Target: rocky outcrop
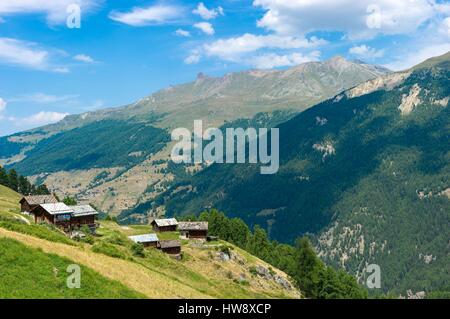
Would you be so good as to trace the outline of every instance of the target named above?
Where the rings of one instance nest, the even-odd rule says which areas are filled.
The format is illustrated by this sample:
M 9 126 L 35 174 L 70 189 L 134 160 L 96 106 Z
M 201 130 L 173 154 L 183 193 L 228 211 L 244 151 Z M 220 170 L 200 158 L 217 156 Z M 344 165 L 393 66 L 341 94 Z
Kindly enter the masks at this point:
M 400 104 L 399 109 L 402 115 L 409 115 L 414 109 L 416 107 L 421 103 L 419 96 L 421 89 L 418 84 L 415 84 L 410 90 L 409 95 L 403 94 L 402 99 L 401 106 Z

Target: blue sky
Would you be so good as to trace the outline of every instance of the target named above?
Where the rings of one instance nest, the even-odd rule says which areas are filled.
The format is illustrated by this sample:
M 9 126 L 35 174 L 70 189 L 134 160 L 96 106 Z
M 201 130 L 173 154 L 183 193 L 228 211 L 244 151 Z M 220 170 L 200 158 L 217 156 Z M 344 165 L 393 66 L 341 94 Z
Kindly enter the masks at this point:
M 251 1 L 225 0 L 213 1 L 77 0 L 0 0 L 0 136 L 61 120 L 66 114 L 81 113 L 101 108 L 125 105 L 170 85 L 193 80 L 199 72 L 216 77 L 230 72 L 254 68 L 266 69 L 283 68 L 310 61 L 324 60 L 336 55 L 383 65 L 398 70 L 409 67 L 431 56 L 442 54 L 450 50 L 450 3 L 446 1 L 418 0 L 364 0 L 356 2 L 352 0 L 257 0 Z M 80 7 L 81 28 L 68 28 L 67 19 L 74 13 L 72 3 Z

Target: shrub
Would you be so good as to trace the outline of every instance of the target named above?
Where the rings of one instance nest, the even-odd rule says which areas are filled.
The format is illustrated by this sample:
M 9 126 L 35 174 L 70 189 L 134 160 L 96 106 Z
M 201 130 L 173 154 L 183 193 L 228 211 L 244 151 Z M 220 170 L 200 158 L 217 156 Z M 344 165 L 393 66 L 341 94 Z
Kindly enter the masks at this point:
M 144 257 L 145 255 L 144 251 L 144 247 L 143 245 L 138 243 L 134 243 L 131 247 L 132 254 L 135 256 L 140 257 Z

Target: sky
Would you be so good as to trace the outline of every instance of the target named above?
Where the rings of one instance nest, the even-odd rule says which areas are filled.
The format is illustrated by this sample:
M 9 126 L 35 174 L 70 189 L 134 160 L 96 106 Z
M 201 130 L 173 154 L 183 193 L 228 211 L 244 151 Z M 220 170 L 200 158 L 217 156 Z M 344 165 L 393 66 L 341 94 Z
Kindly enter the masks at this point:
M 212 76 L 221 76 L 230 72 L 251 69 L 272 69 L 285 68 L 307 62 L 325 60 L 337 55 L 385 66 L 393 70 L 406 69 L 430 57 L 450 52 L 450 1 L 434 0 L 244 0 L 192 1 L 174 0 L 158 1 L 136 0 L 0 0 L 0 137 L 57 121 L 68 115 L 129 104 L 165 87 L 194 80 L 199 72 Z

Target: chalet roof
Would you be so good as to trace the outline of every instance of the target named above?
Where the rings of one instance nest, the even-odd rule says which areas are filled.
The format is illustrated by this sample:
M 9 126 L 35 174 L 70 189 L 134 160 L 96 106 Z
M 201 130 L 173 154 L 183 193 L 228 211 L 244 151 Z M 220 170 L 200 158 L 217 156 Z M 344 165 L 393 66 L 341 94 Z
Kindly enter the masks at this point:
M 179 240 L 163 240 L 162 242 L 161 240 L 159 245 L 161 249 L 171 248 L 180 247 L 181 247 L 181 244 Z
M 179 222 L 178 227 L 178 228 L 180 231 L 199 230 L 208 230 L 208 222 Z
M 98 213 L 96 210 L 89 205 L 80 205 L 76 206 L 71 206 L 69 207 L 73 209 L 73 216 L 75 217 L 79 217 L 84 216 L 97 215 Z
M 156 234 L 152 233 L 153 234 L 147 234 L 131 236 L 127 237 L 136 243 L 143 243 L 158 242 L 159 240 Z
M 152 224 L 155 223 L 158 227 L 171 226 L 175 226 L 179 224 L 175 218 L 169 218 L 167 219 L 157 219 L 153 220 Z
M 26 201 L 27 203 L 31 205 L 35 205 L 51 203 L 56 203 L 58 202 L 56 198 L 52 195 L 34 195 L 32 196 L 26 196 L 22 198 L 20 202 Z
M 74 212 L 72 208 L 63 203 L 61 203 L 57 202 L 59 203 L 40 204 L 37 208 L 41 207 L 50 214 L 52 215 L 65 214 L 71 214 Z

